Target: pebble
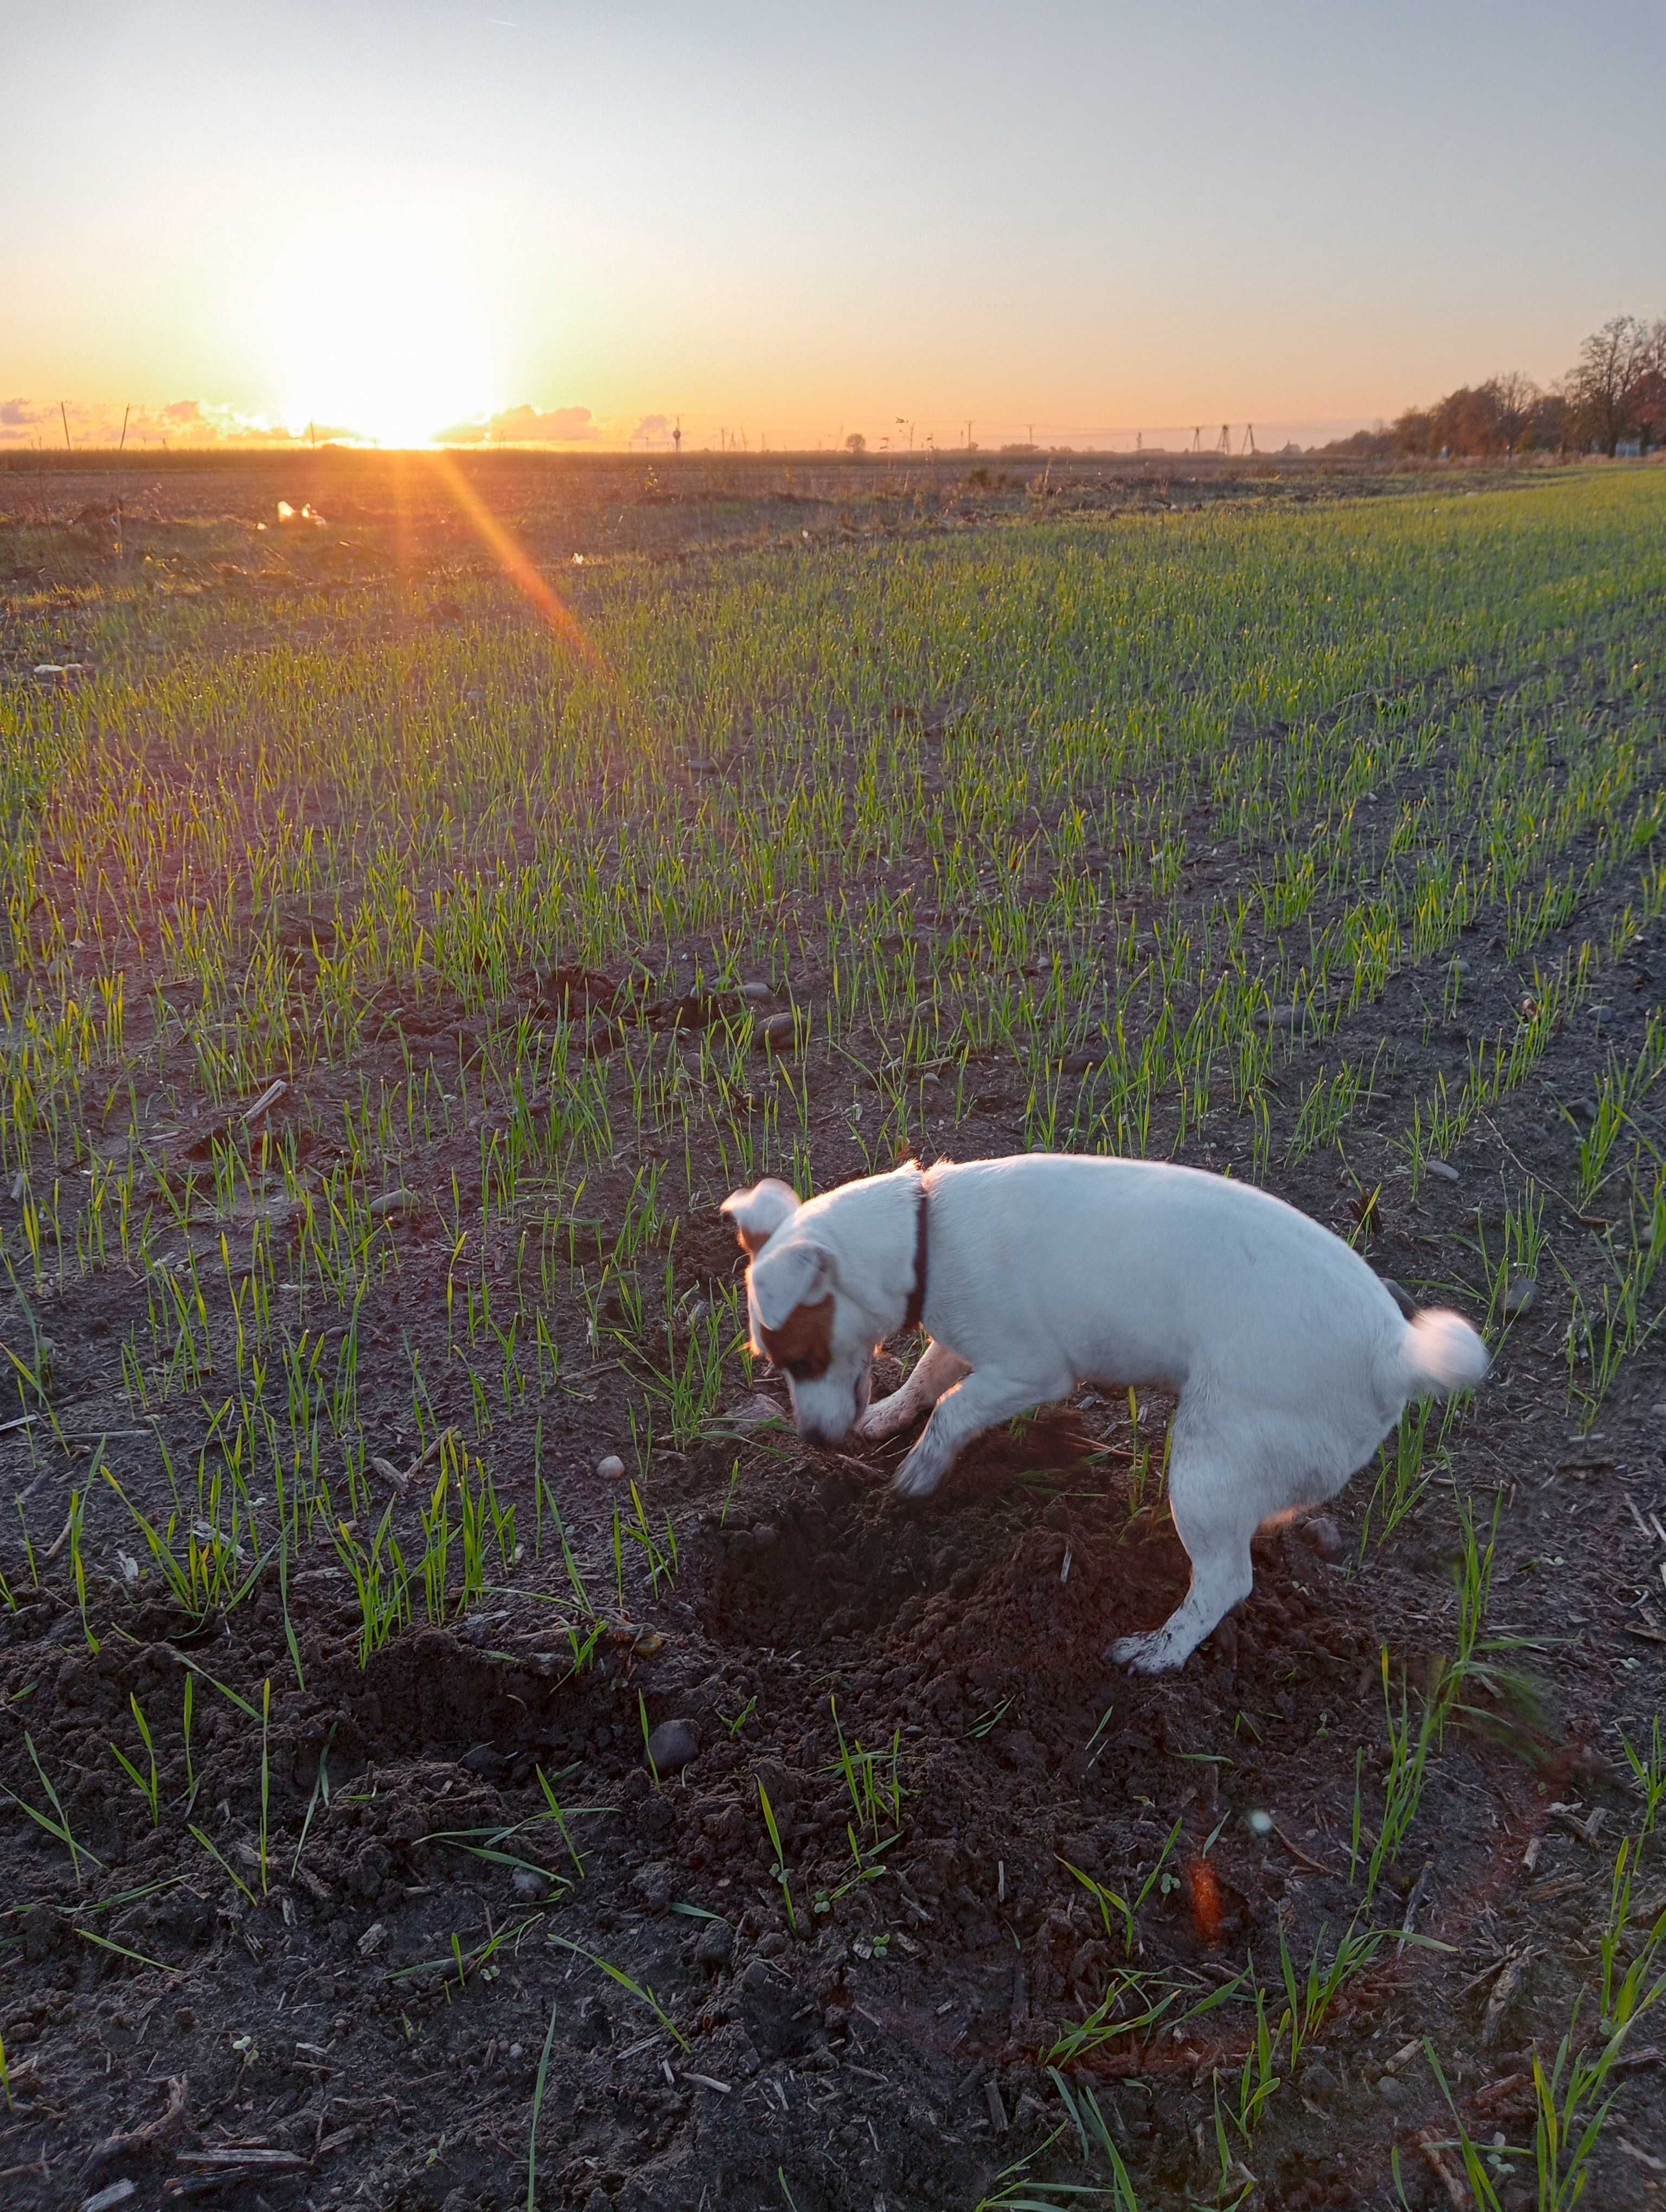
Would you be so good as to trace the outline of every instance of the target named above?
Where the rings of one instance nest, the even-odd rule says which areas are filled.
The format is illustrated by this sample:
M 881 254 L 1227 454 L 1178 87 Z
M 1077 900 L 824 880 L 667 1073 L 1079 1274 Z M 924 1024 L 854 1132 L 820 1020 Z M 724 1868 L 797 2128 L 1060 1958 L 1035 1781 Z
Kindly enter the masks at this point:
M 1403 2106 L 1408 2100 L 1409 2094 L 1407 2086 L 1392 2075 L 1385 2074 L 1376 2085 L 1376 2093 L 1383 2101 L 1393 2106 Z
M 782 1051 L 793 1049 L 799 1042 L 797 1017 L 793 1012 L 782 1012 L 771 1016 L 763 1024 L 761 1034 L 765 1043 L 771 1050 Z
M 1442 1181 L 1456 1182 L 1460 1179 L 1458 1170 L 1450 1164 L 1443 1160 L 1430 1159 L 1426 1164 L 1426 1173 Z
M 531 1867 L 517 1867 L 512 1873 L 512 1887 L 517 1898 L 530 1902 L 540 1900 L 548 1894 L 548 1881 L 544 1875 Z
M 619 1455 L 610 1454 L 599 1460 L 596 1466 L 595 1472 L 599 1478 L 611 1481 L 623 1480 L 625 1474 L 625 1466 Z
M 1300 2076 L 1302 2087 L 1314 2094 L 1322 2095 L 1335 2090 L 1339 2081 L 1334 2072 L 1322 2063 L 1313 2061 L 1302 2069 Z
M 662 1775 L 680 1771 L 692 1762 L 699 1752 L 699 1741 L 695 1730 L 685 1719 L 673 1718 L 662 1722 L 653 1729 L 648 1740 L 647 1753 L 657 1771 Z
M 1509 1283 L 1503 1301 L 1503 1310 L 1507 1317 L 1526 1313 L 1535 1304 L 1538 1292 L 1536 1282 L 1530 1279 L 1518 1279 Z
M 738 995 L 744 1000 L 755 1003 L 764 1002 L 773 998 L 775 994 L 772 986 L 766 981 L 752 980 L 741 982 L 738 988 Z
M 1318 1557 L 1328 1561 L 1333 1561 L 1341 1557 L 1346 1547 L 1341 1530 L 1334 1517 L 1327 1514 L 1318 1514 L 1306 1519 L 1300 1524 L 1300 1532 L 1304 1539 Z

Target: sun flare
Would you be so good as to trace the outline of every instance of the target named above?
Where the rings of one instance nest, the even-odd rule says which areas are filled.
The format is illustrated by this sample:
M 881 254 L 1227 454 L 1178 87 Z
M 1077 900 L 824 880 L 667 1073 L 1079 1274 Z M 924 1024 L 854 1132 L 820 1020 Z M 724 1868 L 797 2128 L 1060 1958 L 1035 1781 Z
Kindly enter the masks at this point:
M 385 224 L 360 223 L 298 239 L 272 294 L 275 353 L 279 362 L 283 411 L 292 429 L 310 424 L 397 447 L 426 446 L 447 427 L 498 404 L 498 379 L 483 303 L 453 241 Z

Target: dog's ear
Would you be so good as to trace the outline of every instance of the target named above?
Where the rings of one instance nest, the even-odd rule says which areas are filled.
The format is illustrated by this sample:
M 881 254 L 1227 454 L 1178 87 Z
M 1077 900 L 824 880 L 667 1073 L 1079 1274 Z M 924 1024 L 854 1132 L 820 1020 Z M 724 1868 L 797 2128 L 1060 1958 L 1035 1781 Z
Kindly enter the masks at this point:
M 767 1330 L 779 1330 L 799 1306 L 819 1302 L 831 1289 L 834 1268 L 830 1254 L 806 1237 L 790 1239 L 754 1262 L 749 1273 L 752 1301 L 759 1324 Z
M 750 1258 L 755 1258 L 776 1230 L 799 1209 L 800 1200 L 791 1188 L 778 1178 L 765 1177 L 750 1189 L 733 1192 L 720 1208 L 721 1215 L 734 1224 L 739 1243 Z

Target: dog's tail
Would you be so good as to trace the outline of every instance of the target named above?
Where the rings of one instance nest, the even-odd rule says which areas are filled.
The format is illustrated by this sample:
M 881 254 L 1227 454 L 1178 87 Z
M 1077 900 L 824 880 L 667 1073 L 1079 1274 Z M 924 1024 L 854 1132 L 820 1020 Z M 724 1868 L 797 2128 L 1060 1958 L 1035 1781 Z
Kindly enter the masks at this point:
M 1389 1353 L 1402 1394 L 1406 1397 L 1439 1395 L 1479 1384 L 1489 1370 L 1491 1358 L 1479 1333 L 1460 1315 L 1444 1309 L 1419 1310 L 1403 1322 L 1398 1339 L 1391 1340 Z

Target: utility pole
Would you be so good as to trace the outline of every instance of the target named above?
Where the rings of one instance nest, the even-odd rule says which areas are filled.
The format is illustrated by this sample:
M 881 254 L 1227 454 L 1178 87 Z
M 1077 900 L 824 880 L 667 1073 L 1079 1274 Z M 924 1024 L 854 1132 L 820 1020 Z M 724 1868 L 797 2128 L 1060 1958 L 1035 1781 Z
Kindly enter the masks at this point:
M 124 418 L 119 447 L 119 461 L 125 452 L 125 445 L 131 410 L 131 402 L 125 407 Z
M 65 404 L 61 399 L 60 407 L 67 453 L 73 450 L 67 422 L 67 412 Z
M 1201 425 L 1195 427 L 1193 444 L 1191 449 L 1195 453 L 1201 452 Z
M 969 454 L 972 449 L 971 434 L 972 428 L 972 418 L 968 418 L 966 423 L 966 449 Z

